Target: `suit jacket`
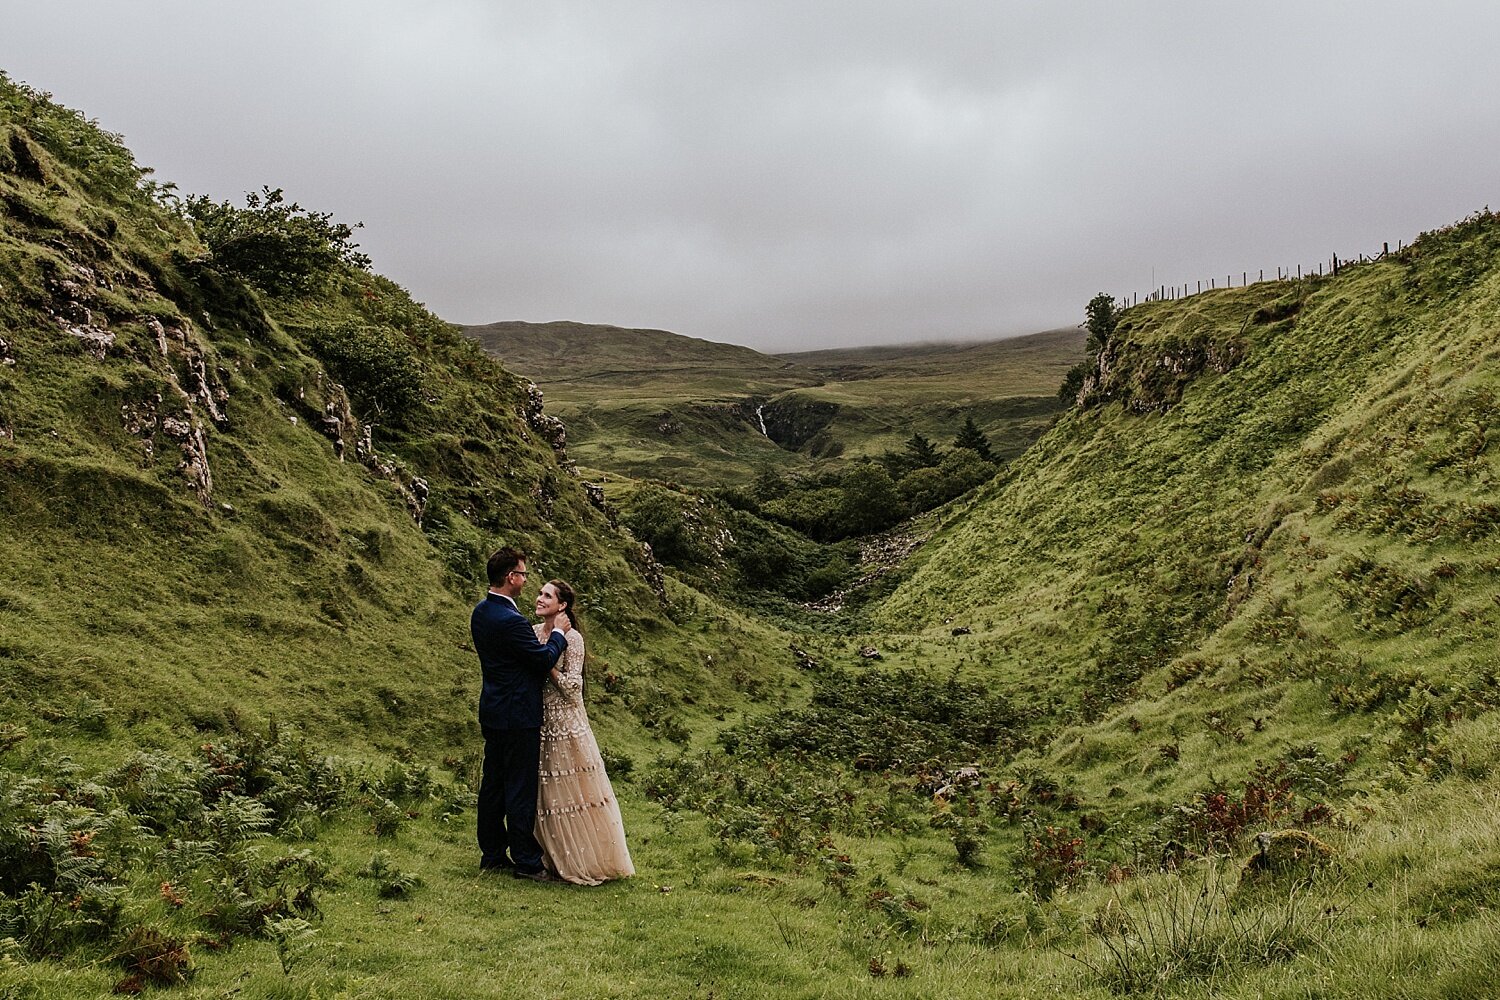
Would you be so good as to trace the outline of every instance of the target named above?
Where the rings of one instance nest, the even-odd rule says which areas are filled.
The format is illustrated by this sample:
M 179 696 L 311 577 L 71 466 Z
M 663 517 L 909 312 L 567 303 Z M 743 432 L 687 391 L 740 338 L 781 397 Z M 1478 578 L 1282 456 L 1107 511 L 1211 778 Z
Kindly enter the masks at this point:
M 471 616 L 471 637 L 480 661 L 483 680 L 478 716 L 482 726 L 498 729 L 539 728 L 542 721 L 542 687 L 548 673 L 568 644 L 562 633 L 553 631 L 546 643 L 539 642 L 530 623 L 508 599 L 490 594 L 475 607 Z

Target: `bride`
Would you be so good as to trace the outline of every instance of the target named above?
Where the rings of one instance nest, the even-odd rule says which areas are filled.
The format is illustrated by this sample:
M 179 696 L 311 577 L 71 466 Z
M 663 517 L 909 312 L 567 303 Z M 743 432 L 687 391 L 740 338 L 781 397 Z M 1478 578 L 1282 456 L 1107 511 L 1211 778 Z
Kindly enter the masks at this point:
M 620 811 L 586 715 L 582 696 L 583 688 L 584 641 L 578 630 L 579 620 L 574 590 L 564 581 L 553 580 L 543 585 L 534 607 L 542 622 L 536 626 L 539 635 L 548 635 L 557 616 L 565 611 L 573 626 L 566 632 L 567 648 L 543 689 L 539 791 L 535 835 L 543 848 L 543 864 L 564 881 L 591 886 L 635 873 L 626 844 Z

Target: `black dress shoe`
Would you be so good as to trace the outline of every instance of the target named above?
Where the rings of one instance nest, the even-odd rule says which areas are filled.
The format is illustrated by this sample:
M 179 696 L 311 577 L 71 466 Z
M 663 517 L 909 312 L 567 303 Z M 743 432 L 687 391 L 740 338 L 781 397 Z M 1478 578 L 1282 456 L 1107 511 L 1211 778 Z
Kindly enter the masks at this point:
M 499 860 L 481 860 L 479 867 L 483 871 L 493 871 L 510 869 L 514 869 L 514 864 L 508 859 L 501 859 Z
M 560 881 L 545 869 L 540 869 L 530 872 L 517 869 L 513 872 L 513 877 L 543 883 Z

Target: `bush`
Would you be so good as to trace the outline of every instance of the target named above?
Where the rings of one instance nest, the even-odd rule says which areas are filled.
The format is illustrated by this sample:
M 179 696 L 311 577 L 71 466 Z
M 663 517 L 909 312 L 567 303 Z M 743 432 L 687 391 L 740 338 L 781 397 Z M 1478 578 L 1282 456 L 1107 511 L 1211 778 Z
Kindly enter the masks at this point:
M 705 500 L 685 495 L 657 485 L 647 485 L 636 491 L 626 503 L 622 520 L 636 538 L 649 544 L 656 558 L 665 564 L 680 568 L 707 567 L 717 562 L 727 538 L 718 512 Z
M 341 266 L 367 269 L 372 261 L 350 241 L 356 226 L 333 222 L 330 214 L 309 211 L 294 202 L 286 203 L 282 189 L 265 186 L 260 193 L 249 192 L 243 210 L 227 201 L 217 204 L 204 195 L 190 196 L 183 204 L 184 211 L 209 251 L 214 268 L 234 275 L 270 294 L 280 296 L 305 293 L 320 287 Z
M 1050 899 L 1058 890 L 1072 886 L 1084 875 L 1087 865 L 1084 849 L 1084 840 L 1067 829 L 1047 825 L 1028 832 L 1011 867 L 1019 883 L 1042 901 Z
M 873 463 L 860 463 L 846 473 L 841 483 L 838 532 L 840 536 L 869 534 L 889 526 L 905 515 L 904 507 L 894 481 L 885 469 Z
M 1236 969 L 1288 961 L 1324 942 L 1329 924 L 1319 913 L 1337 913 L 1299 888 L 1271 897 L 1263 908 L 1236 906 L 1223 875 L 1216 867 L 1208 867 L 1201 886 L 1183 877 L 1170 877 L 1157 886 L 1145 886 L 1134 901 L 1123 900 L 1117 891 L 1093 921 L 1093 932 L 1105 950 L 1096 960 L 1078 959 L 1091 970 L 1097 982 L 1116 993 L 1160 993 L 1171 983 L 1210 981 Z
M 384 327 L 346 324 L 340 326 L 316 328 L 310 335 L 310 345 L 336 379 L 344 385 L 365 417 L 375 417 L 399 423 L 415 412 L 425 400 L 426 382 L 424 370 L 415 352 L 397 333 Z

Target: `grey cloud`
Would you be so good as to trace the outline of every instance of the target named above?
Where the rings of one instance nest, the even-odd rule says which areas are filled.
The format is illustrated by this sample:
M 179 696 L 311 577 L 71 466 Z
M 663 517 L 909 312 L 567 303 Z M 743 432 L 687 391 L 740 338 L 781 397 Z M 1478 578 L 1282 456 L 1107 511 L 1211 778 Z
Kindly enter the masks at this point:
M 185 1 L 126 4 L 80 0 L 52 5 L 8 4 L 0 67 L 123 132 L 138 156 L 187 189 L 227 198 L 271 182 L 302 202 L 367 224 L 360 237 L 382 270 L 455 322 L 556 318 L 657 327 L 764 348 L 1006 334 L 1077 322 L 1088 296 L 1302 263 L 1414 236 L 1491 202 L 1500 123 L 1488 106 L 1500 76 L 1489 50 L 1500 31 L 1500 8 L 1484 3 L 1303 3 L 695 2 L 269 2 L 253 7 Z

